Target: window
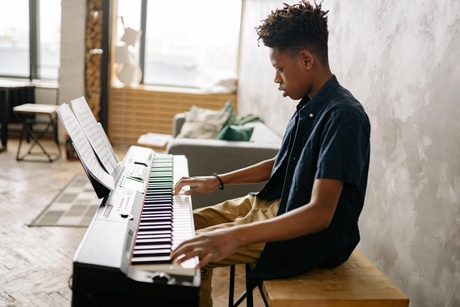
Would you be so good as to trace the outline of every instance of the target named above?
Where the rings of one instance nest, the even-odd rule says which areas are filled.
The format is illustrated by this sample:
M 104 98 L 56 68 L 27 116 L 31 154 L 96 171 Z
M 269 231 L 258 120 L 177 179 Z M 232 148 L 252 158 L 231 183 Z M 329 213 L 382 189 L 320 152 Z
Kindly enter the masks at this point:
M 173 3 L 168 1 L 158 0 L 118 0 L 118 16 L 124 20 L 124 26 L 142 30 L 143 34 L 138 52 L 139 63 L 143 74 L 143 84 L 200 88 L 213 84 L 222 79 L 235 79 L 237 72 L 238 49 L 242 0 L 178 0 Z M 119 26 L 117 36 L 121 37 L 124 28 Z M 141 6 L 145 8 L 142 15 Z
M 60 37 L 61 15 L 61 0 L 34 1 L 24 0 L 17 0 L 0 3 L 0 76 L 7 77 L 38 79 L 48 79 L 57 80 L 60 62 Z

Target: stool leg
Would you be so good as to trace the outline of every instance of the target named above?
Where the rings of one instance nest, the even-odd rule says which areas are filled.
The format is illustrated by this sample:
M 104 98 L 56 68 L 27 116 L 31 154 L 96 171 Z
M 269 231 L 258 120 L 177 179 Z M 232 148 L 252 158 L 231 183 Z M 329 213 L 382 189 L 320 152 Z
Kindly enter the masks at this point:
M 246 297 L 247 307 L 253 307 L 253 291 L 249 286 L 247 282 L 247 278 L 251 270 L 249 262 L 245 264 L 246 276 Z
M 22 158 L 20 158 L 20 152 L 26 129 L 26 125 L 27 125 L 24 121 L 20 136 L 18 148 L 16 158 L 17 162 L 18 161 L 22 160 Z
M 54 158 L 57 159 L 61 156 L 61 148 L 59 143 L 58 134 L 58 130 L 57 117 L 55 116 L 50 115 L 50 121 L 52 124 L 52 129 L 54 136 L 54 140 L 58 150 L 58 155 Z
M 260 294 L 263 300 L 265 306 L 267 307 L 269 306 L 266 296 L 265 298 L 265 294 L 263 290 L 262 284 L 259 284 L 258 287 Z
M 229 307 L 233 306 L 234 292 L 235 274 L 235 265 L 231 265 L 233 266 L 230 266 L 230 275 L 229 290 L 228 305 Z
M 232 265 L 230 268 L 230 278 L 229 297 L 229 307 L 236 307 L 240 305 L 244 300 L 246 297 L 246 291 L 242 293 L 235 303 L 233 302 L 234 296 L 235 273 L 235 265 Z

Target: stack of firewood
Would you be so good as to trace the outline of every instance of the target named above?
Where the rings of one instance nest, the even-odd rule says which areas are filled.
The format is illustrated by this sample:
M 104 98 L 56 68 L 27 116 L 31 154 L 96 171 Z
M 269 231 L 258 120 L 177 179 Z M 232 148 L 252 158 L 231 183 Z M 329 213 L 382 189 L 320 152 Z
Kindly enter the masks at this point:
M 85 97 L 96 119 L 99 120 L 100 103 L 101 93 L 101 65 L 103 49 L 102 48 L 102 41 L 103 37 L 102 26 L 103 21 L 102 0 L 88 0 L 88 11 L 86 27 L 86 43 L 85 66 Z

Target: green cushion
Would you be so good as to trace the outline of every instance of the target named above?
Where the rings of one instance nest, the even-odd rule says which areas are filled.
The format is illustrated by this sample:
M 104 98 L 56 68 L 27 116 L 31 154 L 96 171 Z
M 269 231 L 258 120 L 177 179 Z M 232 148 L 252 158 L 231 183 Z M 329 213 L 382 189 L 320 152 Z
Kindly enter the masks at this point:
M 223 128 L 219 134 L 218 133 L 217 139 L 221 140 L 236 141 L 249 141 L 252 135 L 254 127 L 248 127 L 233 125 L 228 125 Z

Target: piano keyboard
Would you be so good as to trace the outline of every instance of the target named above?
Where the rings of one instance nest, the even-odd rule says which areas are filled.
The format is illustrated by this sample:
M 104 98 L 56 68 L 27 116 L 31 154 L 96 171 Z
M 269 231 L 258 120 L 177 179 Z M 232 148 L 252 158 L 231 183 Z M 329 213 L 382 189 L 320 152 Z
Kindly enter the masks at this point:
M 173 230 L 173 220 L 175 220 L 173 213 L 174 208 L 172 191 L 173 181 L 173 172 L 172 157 L 156 158 L 152 165 L 150 179 L 146 190 L 145 197 L 132 258 L 132 264 L 144 264 L 167 263 L 171 262 L 169 257 L 172 248 Z
M 193 234 L 189 230 L 193 228 L 191 215 L 189 197 L 181 196 L 173 197 L 174 175 L 174 167 L 182 167 L 179 165 L 173 166 L 173 156 L 157 156 L 152 164 L 150 177 L 145 194 L 145 197 L 134 247 L 131 262 L 135 269 L 139 269 L 147 271 L 159 271 L 175 275 L 194 276 L 195 272 L 196 259 L 179 265 L 172 263 L 170 257 L 171 251 L 186 239 L 193 237 Z
M 182 195 L 173 196 L 173 184 L 183 176 L 188 176 L 187 160 L 184 156 L 156 155 L 151 149 L 135 146 L 131 146 L 117 169 L 118 174 L 115 183 L 115 189 L 105 197 L 77 250 L 73 264 L 72 289 L 72 306 L 113 306 L 119 304 L 130 306 L 199 306 L 200 271 L 195 268 L 199 258 L 191 259 L 180 264 L 171 261 L 170 254 L 175 247 L 185 240 L 194 236 L 193 216 L 190 196 Z

